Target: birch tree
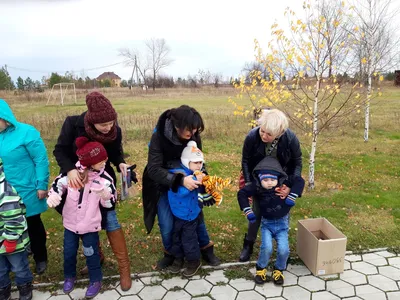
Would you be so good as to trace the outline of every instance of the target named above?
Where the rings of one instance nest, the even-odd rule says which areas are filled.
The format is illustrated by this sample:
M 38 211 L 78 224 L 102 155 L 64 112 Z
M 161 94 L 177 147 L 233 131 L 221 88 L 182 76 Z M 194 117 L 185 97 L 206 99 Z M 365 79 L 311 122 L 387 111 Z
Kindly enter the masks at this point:
M 335 32 L 339 32 L 341 25 L 346 23 L 345 4 L 341 3 L 338 7 L 335 17 L 328 21 L 321 13 L 321 4 L 315 1 L 310 1 L 303 4 L 304 17 L 298 17 L 295 12 L 289 9 L 285 11 L 289 26 L 289 30 L 285 31 L 276 23 L 272 25 L 271 30 L 272 39 L 265 54 L 256 39 L 255 44 L 257 61 L 265 65 L 270 75 L 266 80 L 262 78 L 260 72 L 256 70 L 251 73 L 252 79 L 251 84 L 245 84 L 244 78 L 234 86 L 239 90 L 238 98 L 248 95 L 250 105 L 240 105 L 233 99 L 229 100 L 235 107 L 235 115 L 249 116 L 256 109 L 260 110 L 264 107 L 275 107 L 285 112 L 293 124 L 305 134 L 304 140 L 309 147 L 309 168 L 308 179 L 309 189 L 315 189 L 315 164 L 318 136 L 325 130 L 334 126 L 341 126 L 357 112 L 363 100 L 359 90 L 360 84 L 351 84 L 337 80 L 338 72 L 346 72 L 351 68 L 352 64 L 345 55 L 350 53 L 351 48 L 342 40 L 334 38 Z M 280 83 L 278 79 L 284 76 L 291 79 Z M 286 66 L 286 70 L 280 69 L 282 65 Z
M 358 56 L 359 70 L 359 74 L 360 78 L 367 81 L 367 92 L 365 107 L 364 140 L 366 143 L 369 139 L 370 117 L 370 106 L 373 90 L 373 77 L 394 67 L 399 61 L 399 57 L 400 53 L 399 49 L 400 43 L 397 33 L 398 29 L 391 25 L 396 22 L 395 18 L 398 14 L 399 10 L 393 7 L 391 0 L 364 0 L 356 2 L 352 8 L 356 14 L 353 19 L 354 27 L 350 32 L 355 40 L 355 50 Z M 383 76 L 380 76 L 380 80 L 383 80 Z

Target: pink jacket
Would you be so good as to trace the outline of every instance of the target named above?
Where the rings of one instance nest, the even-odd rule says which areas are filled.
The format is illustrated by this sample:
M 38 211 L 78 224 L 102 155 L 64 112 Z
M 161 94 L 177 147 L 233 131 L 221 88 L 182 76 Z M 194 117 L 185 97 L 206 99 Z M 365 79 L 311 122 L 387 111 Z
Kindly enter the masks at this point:
M 88 181 L 83 189 L 75 189 L 68 186 L 68 179 L 66 174 L 59 175 L 52 184 L 49 194 L 56 193 L 60 196 L 67 190 L 67 197 L 62 212 L 63 220 L 63 224 L 65 228 L 77 234 L 83 234 L 91 232 L 96 232 L 101 230 L 101 221 L 102 219 L 99 204 L 105 205 L 104 200 L 95 192 L 90 189 L 98 189 L 104 186 L 104 190 L 110 192 L 110 201 L 115 202 L 116 196 L 116 190 L 111 176 L 103 170 L 99 172 L 89 171 L 88 176 Z M 80 165 L 78 162 L 77 165 L 79 171 Z

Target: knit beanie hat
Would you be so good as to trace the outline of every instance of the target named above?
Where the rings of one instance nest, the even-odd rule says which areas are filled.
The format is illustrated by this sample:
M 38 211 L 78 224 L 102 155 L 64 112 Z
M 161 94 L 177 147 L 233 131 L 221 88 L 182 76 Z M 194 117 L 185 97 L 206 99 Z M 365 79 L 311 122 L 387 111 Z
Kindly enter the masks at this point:
M 197 143 L 194 141 L 189 141 L 187 145 L 182 152 L 181 157 L 181 161 L 184 166 L 189 169 L 189 162 L 204 162 L 204 157 L 202 151 L 198 148 L 197 147 Z
M 86 102 L 88 110 L 85 117 L 90 124 L 96 124 L 109 122 L 117 119 L 117 114 L 111 103 L 105 96 L 98 92 L 90 92 L 86 97 Z
M 276 180 L 278 180 L 280 173 L 272 170 L 262 170 L 258 175 L 261 182 L 264 179 L 270 178 Z
M 76 152 L 78 158 L 81 165 L 85 167 L 89 167 L 103 161 L 107 159 L 108 157 L 107 153 L 104 147 L 101 143 L 93 141 L 89 141 L 89 139 L 85 137 L 78 137 L 75 142 L 78 148 Z

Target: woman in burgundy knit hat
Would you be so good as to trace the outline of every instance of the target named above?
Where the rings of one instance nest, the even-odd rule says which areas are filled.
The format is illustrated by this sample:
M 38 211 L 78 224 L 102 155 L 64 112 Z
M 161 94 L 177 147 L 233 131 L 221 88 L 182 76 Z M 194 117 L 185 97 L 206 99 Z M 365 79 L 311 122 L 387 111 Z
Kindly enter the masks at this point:
M 68 116 L 64 122 L 56 145 L 53 153 L 61 169 L 61 173 L 67 173 L 70 186 L 77 188 L 84 187 L 83 180 L 76 169 L 75 164 L 77 160 L 75 140 L 80 136 L 84 136 L 94 141 L 100 142 L 106 150 L 109 159 L 105 167 L 105 171 L 113 177 L 114 183 L 116 183 L 116 176 L 110 162 L 116 167 L 118 172 L 122 172 L 125 176 L 129 166 L 124 162 L 122 147 L 122 136 L 121 129 L 117 124 L 117 114 L 111 103 L 105 96 L 98 92 L 92 92 L 86 96 L 87 111 L 80 115 L 72 116 Z M 114 206 L 108 209 L 102 207 L 102 212 L 103 220 L 107 221 L 101 223 L 105 227 L 110 244 L 118 262 L 120 275 L 121 289 L 125 291 L 130 289 L 131 285 L 130 268 L 130 264 L 124 234 L 118 221 Z M 105 260 L 100 247 L 100 253 L 102 261 Z M 87 273 L 87 268 L 84 268 L 80 273 Z

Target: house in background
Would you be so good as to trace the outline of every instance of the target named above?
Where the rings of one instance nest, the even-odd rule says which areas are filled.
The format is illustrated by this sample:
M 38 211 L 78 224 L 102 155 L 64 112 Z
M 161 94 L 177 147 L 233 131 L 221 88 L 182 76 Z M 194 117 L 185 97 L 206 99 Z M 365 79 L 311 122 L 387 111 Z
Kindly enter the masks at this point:
M 98 81 L 102 81 L 109 80 L 111 83 L 111 87 L 120 87 L 121 82 L 121 78 L 113 72 L 104 72 L 95 79 Z

